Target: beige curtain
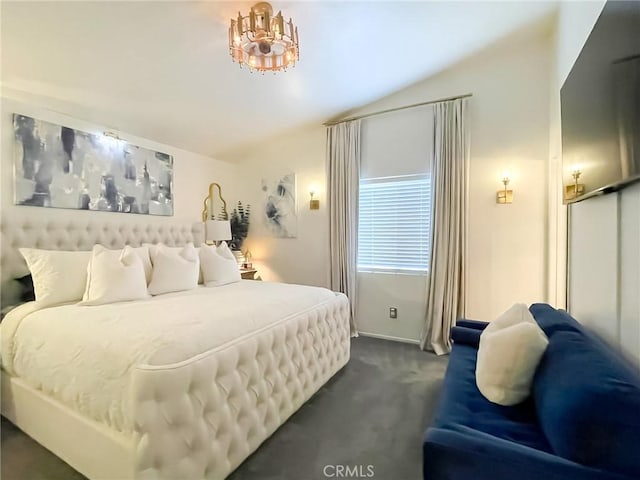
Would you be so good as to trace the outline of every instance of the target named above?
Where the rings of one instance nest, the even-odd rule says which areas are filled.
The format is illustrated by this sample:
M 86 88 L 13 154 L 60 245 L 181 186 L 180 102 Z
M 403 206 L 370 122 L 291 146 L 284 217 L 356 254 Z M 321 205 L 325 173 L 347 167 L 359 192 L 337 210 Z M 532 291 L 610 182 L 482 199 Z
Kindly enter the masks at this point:
M 329 230 L 330 264 L 330 286 L 332 290 L 342 292 L 349 298 L 351 311 L 351 334 L 357 337 L 357 327 L 355 321 L 355 313 L 357 298 L 356 283 L 358 204 L 360 166 L 360 120 L 355 120 L 328 127 L 327 136 L 328 193 L 330 220 Z
M 432 350 L 440 356 L 451 351 L 450 329 L 464 313 L 464 276 L 466 233 L 467 171 L 469 151 L 469 137 L 466 126 L 467 98 L 434 104 L 434 145 L 432 171 L 432 219 L 432 240 L 427 289 L 427 303 L 425 324 L 421 340 L 421 348 Z

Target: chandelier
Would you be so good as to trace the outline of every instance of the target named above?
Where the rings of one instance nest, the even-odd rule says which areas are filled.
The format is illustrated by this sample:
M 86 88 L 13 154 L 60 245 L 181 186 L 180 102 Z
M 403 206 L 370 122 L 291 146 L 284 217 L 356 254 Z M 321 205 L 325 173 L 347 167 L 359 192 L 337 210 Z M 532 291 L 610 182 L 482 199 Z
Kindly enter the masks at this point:
M 286 70 L 289 66 L 294 66 L 299 57 L 298 31 L 291 19 L 286 23 L 281 12 L 274 16 L 272 6 L 266 2 L 259 2 L 252 7 L 249 15 L 243 17 L 239 11 L 237 19 L 231 19 L 229 30 L 229 43 L 230 53 L 234 62 L 238 62 L 241 66 L 246 65 L 251 70 L 260 72 Z

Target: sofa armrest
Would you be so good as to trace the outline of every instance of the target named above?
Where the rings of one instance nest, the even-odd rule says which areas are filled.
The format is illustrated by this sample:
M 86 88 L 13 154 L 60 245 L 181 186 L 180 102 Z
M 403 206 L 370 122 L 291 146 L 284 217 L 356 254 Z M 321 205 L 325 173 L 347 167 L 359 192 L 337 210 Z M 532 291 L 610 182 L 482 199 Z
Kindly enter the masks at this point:
M 522 480 L 632 480 L 627 477 L 583 466 L 560 457 L 513 442 L 501 439 L 465 426 L 456 426 L 456 430 L 436 428 L 429 428 L 423 447 L 423 470 L 424 480 L 511 480 L 515 479 Z
M 458 326 L 454 326 L 451 330 L 451 338 L 454 343 L 460 343 L 475 347 L 477 348 L 479 346 L 480 336 L 483 331 L 480 330 Z
M 489 322 L 465 319 L 460 319 L 456 322 L 456 326 L 474 329 L 479 330 L 484 330 L 489 324 Z

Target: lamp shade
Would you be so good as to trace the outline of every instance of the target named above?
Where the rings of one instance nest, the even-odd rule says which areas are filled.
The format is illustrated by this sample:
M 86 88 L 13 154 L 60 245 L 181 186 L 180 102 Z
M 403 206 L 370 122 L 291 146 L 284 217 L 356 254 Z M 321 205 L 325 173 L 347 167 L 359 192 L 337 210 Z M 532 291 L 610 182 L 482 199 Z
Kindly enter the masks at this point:
M 228 220 L 207 220 L 205 224 L 206 234 L 206 241 L 215 241 L 230 240 L 232 239 L 230 223 Z

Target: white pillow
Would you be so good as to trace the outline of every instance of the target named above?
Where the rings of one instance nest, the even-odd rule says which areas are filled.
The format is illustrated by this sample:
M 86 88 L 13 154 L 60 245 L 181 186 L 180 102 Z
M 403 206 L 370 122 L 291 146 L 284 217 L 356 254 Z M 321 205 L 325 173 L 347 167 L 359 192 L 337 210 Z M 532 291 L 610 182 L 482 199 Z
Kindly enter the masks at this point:
M 192 243 L 190 243 L 181 248 L 171 248 L 160 244 L 156 245 L 151 249 L 152 255 L 153 269 L 148 289 L 149 293 L 153 295 L 193 289 L 197 287 L 199 274 L 199 261 L 198 254 Z
M 145 274 L 146 281 L 147 285 L 151 280 L 152 266 L 149 248 L 148 244 L 138 247 L 125 247 L 132 250 L 139 257 L 142 262 Z
M 201 268 L 205 285 L 209 287 L 219 286 L 240 281 L 241 276 L 236 258 L 227 246 L 226 242 L 222 242 L 218 247 L 206 245 L 202 245 L 200 249 L 200 258 Z
M 150 257 L 151 263 L 153 264 L 158 251 L 161 249 L 167 249 L 171 251 L 180 251 L 184 247 L 170 247 L 162 243 L 154 244 L 145 243 L 142 247 L 147 247 Z
M 181 251 L 184 247 L 170 247 L 163 244 L 143 244 L 143 247 L 146 247 L 148 249 L 150 260 L 150 268 L 152 268 L 151 262 L 152 264 L 158 246 L 161 246 L 171 251 L 175 251 L 177 252 Z M 198 284 L 204 284 L 203 276 L 201 268 L 199 272 Z M 197 254 L 199 255 L 200 247 L 196 247 Z
M 81 301 L 85 289 L 87 274 L 87 266 L 91 257 L 91 251 L 54 251 L 26 248 L 18 249 L 25 259 L 32 276 L 36 301 L 40 308 L 65 303 Z
M 87 285 L 83 299 L 80 305 L 100 305 L 110 303 L 143 299 L 148 297 L 146 277 L 143 263 L 137 251 L 131 247 L 126 247 L 122 250 L 110 250 L 100 245 L 95 245 L 92 252 L 92 257 L 88 267 Z
M 497 318 L 489 323 L 482 333 L 488 332 L 489 334 L 498 330 L 503 329 L 524 321 L 536 324 L 535 320 L 525 303 L 516 303 L 504 312 Z
M 518 404 L 527 398 L 530 394 L 532 381 L 537 367 L 548 345 L 547 337 L 537 324 L 524 304 L 516 304 L 494 321 L 489 324 L 481 334 L 476 365 L 476 383 L 481 393 L 491 402 L 506 406 Z

